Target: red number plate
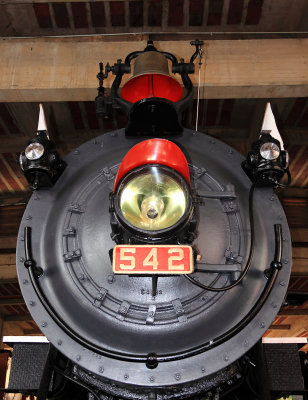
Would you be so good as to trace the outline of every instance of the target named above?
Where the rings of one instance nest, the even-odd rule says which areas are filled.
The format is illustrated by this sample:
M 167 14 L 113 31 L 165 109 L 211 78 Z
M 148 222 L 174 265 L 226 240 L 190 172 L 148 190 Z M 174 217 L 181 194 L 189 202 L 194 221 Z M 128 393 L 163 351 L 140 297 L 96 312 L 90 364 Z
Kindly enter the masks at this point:
M 189 246 L 180 246 L 176 245 L 172 246 L 166 245 L 119 245 L 114 247 L 113 252 L 113 272 L 119 274 L 187 274 L 193 272 L 193 263 L 192 248 Z

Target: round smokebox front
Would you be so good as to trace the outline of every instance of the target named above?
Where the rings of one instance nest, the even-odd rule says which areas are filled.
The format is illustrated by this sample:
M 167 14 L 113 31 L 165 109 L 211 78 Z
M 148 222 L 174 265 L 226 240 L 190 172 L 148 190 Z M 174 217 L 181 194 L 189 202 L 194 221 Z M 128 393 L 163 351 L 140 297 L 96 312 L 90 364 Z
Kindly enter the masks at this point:
M 250 180 L 241 168 L 242 156 L 226 145 L 205 135 L 187 130 L 173 141 L 183 153 L 188 163 L 187 173 L 165 164 L 154 162 L 139 174 L 130 176 L 130 171 L 122 175 L 115 190 L 115 181 L 120 164 L 125 156 L 140 140 L 125 137 L 124 131 L 120 130 L 102 136 L 81 146 L 66 158 L 67 167 L 55 186 L 47 190 L 37 190 L 31 197 L 20 227 L 17 251 L 17 267 L 22 292 L 31 314 L 44 334 L 57 349 L 84 370 L 93 373 L 106 392 L 119 395 L 123 398 L 147 398 L 151 388 L 174 397 L 191 395 L 214 385 L 214 377 L 248 351 L 262 336 L 273 320 L 284 298 L 291 267 L 291 250 L 289 232 L 284 212 L 272 189 L 255 187 L 253 195 L 254 247 L 250 268 L 243 280 L 228 291 L 211 291 L 201 287 L 221 288 L 231 285 L 239 279 L 249 259 L 252 232 L 249 205 Z M 182 245 L 192 248 L 193 272 L 182 274 L 135 274 L 115 273 L 113 269 L 113 250 L 116 245 L 142 246 L 151 243 L 174 246 Z M 25 256 L 25 227 L 31 228 L 32 258 L 44 272 L 36 281 L 39 292 L 31 283 L 28 272 L 23 263 Z M 274 225 L 281 225 L 283 267 L 269 289 L 270 278 L 265 274 L 274 258 L 277 241 Z M 115 212 L 114 223 L 111 198 L 118 195 L 124 199 Z M 134 190 L 145 186 L 144 196 L 128 201 Z M 153 167 L 159 171 L 159 185 L 153 189 Z M 180 198 L 182 208 L 171 202 Z M 157 280 L 154 293 L 152 279 Z M 169 209 L 166 219 L 163 211 Z

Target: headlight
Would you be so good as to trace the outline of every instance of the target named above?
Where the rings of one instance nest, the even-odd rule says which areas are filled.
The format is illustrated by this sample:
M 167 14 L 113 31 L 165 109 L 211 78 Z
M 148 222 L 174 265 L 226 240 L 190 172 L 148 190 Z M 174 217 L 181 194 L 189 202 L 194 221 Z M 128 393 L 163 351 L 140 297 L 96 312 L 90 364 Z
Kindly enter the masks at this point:
M 119 167 L 115 181 L 113 192 L 110 197 L 111 201 L 110 208 L 112 233 L 111 237 L 118 243 L 150 243 L 154 241 L 163 243 L 167 242 L 178 243 L 191 243 L 194 238 L 196 227 L 196 222 L 191 190 L 189 169 L 186 157 L 178 146 L 174 143 L 165 139 L 149 139 L 138 143 L 130 149 L 123 159 Z
M 277 144 L 276 144 L 272 142 L 267 142 L 263 144 L 262 145 L 260 149 L 260 153 L 263 158 L 267 160 L 273 160 L 278 158 L 280 154 L 280 150 Z
M 35 160 L 41 158 L 44 153 L 44 148 L 42 144 L 38 142 L 35 142 L 28 145 L 25 150 L 25 154 L 28 160 Z
M 180 174 L 169 168 L 164 166 L 149 165 L 137 169 L 128 174 L 123 180 L 119 186 L 115 198 L 115 206 L 119 217 L 130 226 L 146 231 L 160 231 L 175 226 L 185 217 L 191 205 L 190 192 L 187 184 Z

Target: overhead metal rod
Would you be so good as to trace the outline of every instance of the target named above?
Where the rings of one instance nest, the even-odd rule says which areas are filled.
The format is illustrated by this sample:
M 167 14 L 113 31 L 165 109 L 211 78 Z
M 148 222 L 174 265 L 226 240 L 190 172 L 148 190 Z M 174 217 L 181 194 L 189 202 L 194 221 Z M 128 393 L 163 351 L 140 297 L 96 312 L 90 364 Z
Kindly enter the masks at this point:
M 285 39 L 308 38 L 308 31 L 278 32 L 206 32 L 199 30 L 201 31 L 188 31 L 178 32 L 163 31 L 159 32 L 147 31 L 108 33 L 78 34 L 48 35 L 40 35 L 39 38 L 76 38 L 89 37 L 112 38 L 118 38 L 125 37 L 126 41 L 129 37 L 133 40 L 144 39 L 144 40 L 148 39 L 160 41 L 173 40 L 190 40 L 191 38 L 198 37 L 198 39 L 211 40 L 217 40 L 240 39 L 244 40 L 255 39 Z M 1 38 L 4 40 L 12 40 L 16 39 L 20 40 L 25 39 L 34 39 L 38 36 L 8 36 Z M 39 0 L 26 0 L 19 4 L 45 3 L 47 1 Z M 10 4 L 1 0 L 0 0 L 0 5 Z M 52 2 L 64 2 L 64 0 L 56 0 Z M 94 2 L 98 0 L 89 0 L 89 2 Z M 75 0 L 78 2 L 82 0 Z

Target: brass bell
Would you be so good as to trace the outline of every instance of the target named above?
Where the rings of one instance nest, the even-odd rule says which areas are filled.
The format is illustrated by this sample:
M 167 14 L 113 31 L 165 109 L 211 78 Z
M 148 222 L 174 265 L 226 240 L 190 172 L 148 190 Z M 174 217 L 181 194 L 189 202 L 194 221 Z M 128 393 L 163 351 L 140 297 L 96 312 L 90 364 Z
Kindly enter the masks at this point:
M 175 102 L 179 101 L 182 97 L 183 91 L 181 84 L 169 74 L 168 61 L 164 55 L 157 51 L 145 51 L 137 57 L 134 63 L 134 69 L 133 76 L 122 86 L 121 97 L 125 100 L 134 103 L 142 99 L 154 97 L 163 98 Z
M 136 77 L 140 75 L 149 74 L 156 74 L 169 75 L 168 61 L 166 57 L 162 54 L 156 51 L 148 51 L 144 52 L 135 59 L 133 77 Z

